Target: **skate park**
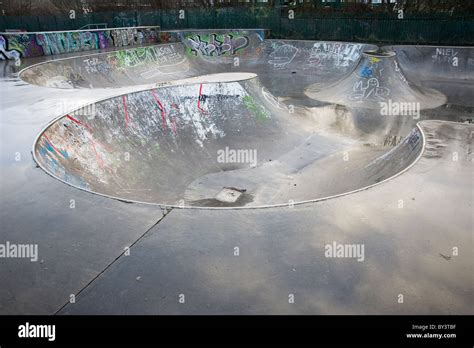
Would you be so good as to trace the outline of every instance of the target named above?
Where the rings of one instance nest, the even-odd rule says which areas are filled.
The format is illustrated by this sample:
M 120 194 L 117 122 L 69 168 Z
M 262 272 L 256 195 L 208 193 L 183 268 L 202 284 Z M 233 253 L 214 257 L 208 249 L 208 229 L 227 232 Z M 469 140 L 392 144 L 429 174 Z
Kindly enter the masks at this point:
M 46 54 L 16 59 L 10 33 L 0 33 L 4 39 L 1 82 L 2 154 L 1 241 L 38 244 L 38 261 L 32 262 L 17 258 L 4 258 L 1 266 L 0 312 L 6 314 L 472 314 L 472 202 L 473 74 L 474 54 L 471 46 L 389 45 L 356 42 L 271 39 L 266 29 L 234 29 L 164 30 L 156 27 L 156 40 L 128 46 Z M 364 260 L 328 258 L 324 246 L 332 242 L 364 245 Z M 184 294 L 185 304 L 177 301 Z

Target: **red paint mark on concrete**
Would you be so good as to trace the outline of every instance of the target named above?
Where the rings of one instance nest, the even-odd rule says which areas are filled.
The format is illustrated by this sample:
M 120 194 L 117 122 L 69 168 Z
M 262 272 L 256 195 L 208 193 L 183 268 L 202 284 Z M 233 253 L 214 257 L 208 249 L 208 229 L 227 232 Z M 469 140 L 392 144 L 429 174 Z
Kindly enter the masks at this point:
M 48 142 L 58 155 L 59 155 L 64 158 L 63 154 L 55 147 L 51 140 L 50 140 L 46 134 L 47 133 L 43 133 L 43 135 Z
M 75 123 L 83 127 L 88 129 L 88 130 L 92 131 L 92 128 L 89 126 L 82 123 L 76 119 L 69 115 L 66 115 L 66 117 Z
M 104 167 L 104 163 L 102 158 L 97 151 L 96 148 L 94 141 L 91 138 L 91 144 L 93 148 L 94 154 L 95 152 L 96 159 L 98 162 L 101 169 L 105 168 Z
M 122 97 L 123 105 L 125 116 L 125 126 L 126 130 L 128 128 L 129 120 L 129 116 L 127 108 L 126 97 L 124 94 Z
M 86 128 L 90 131 L 92 132 L 92 128 L 91 127 L 87 125 L 82 123 L 76 119 L 69 115 L 66 115 L 66 117 L 75 123 L 81 126 Z M 93 139 L 88 139 L 93 143 L 93 147 L 95 142 L 104 148 L 109 151 L 111 151 L 111 149 L 110 147 L 105 145 L 98 141 L 94 141 Z M 94 149 L 95 151 L 95 148 Z
M 172 125 L 173 131 L 175 135 L 177 134 L 176 119 L 176 118 L 174 115 L 172 118 Z M 178 110 L 179 112 L 179 106 L 177 104 L 173 103 L 172 102 L 171 107 L 172 107 Z
M 197 106 L 200 111 L 205 114 L 209 113 L 203 109 L 202 109 L 201 105 L 202 89 L 203 85 L 201 84 L 200 84 L 198 100 L 198 102 Z
M 168 128 L 166 126 L 165 111 L 164 107 L 158 98 L 154 90 L 152 90 L 152 94 L 160 109 L 162 118 L 163 125 L 164 129 Z

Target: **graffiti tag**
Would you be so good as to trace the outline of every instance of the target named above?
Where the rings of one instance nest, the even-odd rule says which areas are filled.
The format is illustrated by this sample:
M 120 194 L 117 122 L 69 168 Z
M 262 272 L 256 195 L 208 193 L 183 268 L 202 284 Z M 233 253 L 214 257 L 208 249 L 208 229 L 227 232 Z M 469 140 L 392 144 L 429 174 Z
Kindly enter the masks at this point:
M 216 34 L 204 35 L 194 35 L 186 38 L 186 42 L 192 54 L 196 55 L 211 56 L 224 56 L 235 55 L 237 51 L 241 50 L 248 46 L 249 40 L 247 36 L 243 36 L 236 34 L 229 33 L 229 34 L 220 35 Z
M 283 44 L 276 47 L 272 53 L 270 53 L 268 63 L 272 65 L 276 69 L 282 69 L 291 63 L 296 56 L 298 52 L 298 48 L 292 45 L 288 44 Z

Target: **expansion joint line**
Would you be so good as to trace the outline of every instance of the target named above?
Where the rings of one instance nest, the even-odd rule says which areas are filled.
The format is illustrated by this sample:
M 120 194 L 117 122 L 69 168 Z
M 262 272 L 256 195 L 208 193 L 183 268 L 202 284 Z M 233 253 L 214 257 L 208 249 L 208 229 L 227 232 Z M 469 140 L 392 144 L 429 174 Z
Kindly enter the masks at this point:
M 149 228 L 131 244 L 128 248 L 130 249 L 136 244 L 143 238 L 169 214 L 173 209 L 172 207 L 160 207 L 161 212 L 162 210 L 163 215 Z M 119 255 L 100 272 L 94 277 L 78 292 L 74 295 L 76 298 L 86 289 L 98 278 L 103 274 L 117 261 L 121 258 L 125 256 L 123 252 Z M 55 311 L 53 315 L 58 315 L 60 311 L 66 307 L 71 302 L 67 302 L 62 305 L 59 309 Z

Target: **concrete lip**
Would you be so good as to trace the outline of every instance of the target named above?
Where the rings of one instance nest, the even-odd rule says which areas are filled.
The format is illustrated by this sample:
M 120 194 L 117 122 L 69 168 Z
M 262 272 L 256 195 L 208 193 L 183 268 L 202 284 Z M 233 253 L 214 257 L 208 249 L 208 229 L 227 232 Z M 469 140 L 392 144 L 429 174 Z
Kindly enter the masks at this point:
M 239 72 L 230 72 L 226 73 L 209 74 L 197 76 L 179 80 L 169 81 L 169 84 L 176 85 L 196 84 L 201 83 L 220 83 L 235 82 L 247 80 L 252 79 L 257 77 L 257 74 L 253 73 Z

